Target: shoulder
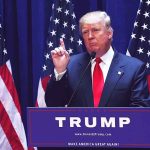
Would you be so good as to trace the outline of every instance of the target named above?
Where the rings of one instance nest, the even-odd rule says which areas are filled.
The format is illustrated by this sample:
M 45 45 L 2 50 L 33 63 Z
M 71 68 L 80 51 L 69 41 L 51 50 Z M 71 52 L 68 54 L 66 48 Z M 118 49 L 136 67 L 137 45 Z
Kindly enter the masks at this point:
M 89 60 L 90 59 L 90 55 L 86 52 L 82 52 L 82 53 L 74 55 L 72 55 L 70 59 L 70 63 L 74 63 L 81 62 L 85 60 Z
M 68 70 L 74 70 L 86 67 L 87 63 L 88 64 L 90 60 L 90 55 L 86 52 L 82 52 L 82 53 L 75 55 L 71 56 L 70 61 L 68 65 Z
M 128 65 L 133 66 L 143 66 L 144 64 L 145 63 L 140 60 L 134 57 L 125 55 L 126 54 L 122 54 L 118 52 L 116 53 L 115 54 L 114 59 L 115 57 L 118 58 L 119 62 L 122 62 L 120 63 Z
M 74 55 L 71 56 L 71 58 L 72 60 L 77 59 L 81 59 L 85 57 L 85 58 L 90 57 L 88 53 L 86 52 L 81 52 L 81 53 Z

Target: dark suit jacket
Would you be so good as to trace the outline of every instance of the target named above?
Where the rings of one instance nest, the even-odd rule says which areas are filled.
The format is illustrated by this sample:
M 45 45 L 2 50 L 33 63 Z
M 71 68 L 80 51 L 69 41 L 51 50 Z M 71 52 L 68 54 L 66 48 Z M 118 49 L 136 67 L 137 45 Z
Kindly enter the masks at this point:
M 115 54 L 108 72 L 105 83 L 102 95 L 100 102 L 99 107 L 127 107 L 131 106 L 135 107 L 142 106 L 150 106 L 150 101 L 146 77 L 145 72 L 145 66 L 140 60 L 115 52 Z M 79 81 L 84 70 L 90 60 L 90 56 L 86 53 L 82 53 L 71 57 L 66 73 L 60 81 L 56 81 L 53 74 L 48 84 L 45 95 L 46 104 L 50 107 L 57 106 L 55 107 L 61 106 L 65 106 L 68 102 Z M 84 77 L 82 79 L 77 92 L 69 105 L 71 107 L 93 107 L 94 105 L 93 100 L 92 87 L 91 70 L 91 66 L 89 66 Z

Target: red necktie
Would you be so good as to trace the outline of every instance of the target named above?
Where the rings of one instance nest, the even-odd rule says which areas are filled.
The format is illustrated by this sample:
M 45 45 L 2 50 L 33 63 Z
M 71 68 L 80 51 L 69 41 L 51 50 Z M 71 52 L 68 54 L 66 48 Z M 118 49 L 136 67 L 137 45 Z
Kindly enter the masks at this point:
M 95 60 L 96 64 L 94 68 L 93 77 L 93 89 L 94 103 L 94 107 L 98 107 L 102 93 L 104 85 L 104 80 L 102 71 L 99 65 L 101 61 L 101 60 L 100 58 L 96 58 Z

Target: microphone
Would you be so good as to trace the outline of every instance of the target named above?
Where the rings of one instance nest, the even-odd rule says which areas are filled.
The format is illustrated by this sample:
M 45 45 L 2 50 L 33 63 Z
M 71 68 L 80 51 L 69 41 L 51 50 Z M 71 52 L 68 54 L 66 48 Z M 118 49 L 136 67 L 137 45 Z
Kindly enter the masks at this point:
M 79 89 L 79 85 L 80 87 L 81 82 L 83 79 L 87 70 L 89 67 L 92 59 L 94 59 L 96 55 L 96 52 L 92 52 L 90 55 L 90 60 L 87 65 L 85 69 L 83 71 L 81 75 L 81 77 L 75 89 L 70 98 L 68 102 L 65 106 L 66 107 L 68 107 L 71 102 L 72 101 L 74 96 L 75 96 L 75 93 L 76 95 Z

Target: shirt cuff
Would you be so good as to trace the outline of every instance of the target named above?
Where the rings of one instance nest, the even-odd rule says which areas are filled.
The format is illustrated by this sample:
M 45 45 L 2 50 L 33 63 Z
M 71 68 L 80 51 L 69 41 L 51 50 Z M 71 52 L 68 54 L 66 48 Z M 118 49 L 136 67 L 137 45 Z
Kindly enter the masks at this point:
M 61 80 L 61 79 L 66 72 L 66 70 L 60 73 L 57 73 L 56 69 L 54 67 L 54 73 L 56 80 L 57 81 Z

